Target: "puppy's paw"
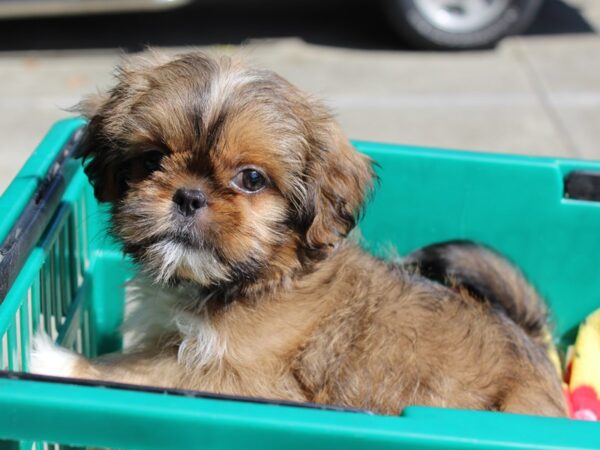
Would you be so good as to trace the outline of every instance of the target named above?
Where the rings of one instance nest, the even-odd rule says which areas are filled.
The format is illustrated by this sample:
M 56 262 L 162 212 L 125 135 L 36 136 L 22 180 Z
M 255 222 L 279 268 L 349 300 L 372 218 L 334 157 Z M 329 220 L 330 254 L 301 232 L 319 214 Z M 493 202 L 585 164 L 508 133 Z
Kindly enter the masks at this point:
M 30 372 L 36 374 L 60 377 L 71 377 L 75 376 L 75 369 L 81 357 L 73 352 L 55 344 L 47 334 L 43 332 L 38 332 L 33 340 L 31 349 L 30 368 Z

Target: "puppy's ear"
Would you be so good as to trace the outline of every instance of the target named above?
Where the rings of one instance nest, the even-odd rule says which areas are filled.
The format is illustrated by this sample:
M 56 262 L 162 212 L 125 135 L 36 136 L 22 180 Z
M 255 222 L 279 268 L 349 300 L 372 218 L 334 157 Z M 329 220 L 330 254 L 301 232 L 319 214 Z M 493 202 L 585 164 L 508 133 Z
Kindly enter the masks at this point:
M 315 142 L 315 147 L 307 164 L 308 204 L 307 230 L 305 236 L 305 244 L 308 249 L 320 253 L 332 248 L 354 228 L 359 218 L 366 200 L 372 189 L 374 180 L 373 162 L 369 157 L 360 153 L 353 147 L 336 122 L 330 119 L 327 125 Z
M 126 183 L 127 167 L 122 160 L 123 150 L 126 146 L 124 142 L 129 138 L 134 127 L 131 123 L 131 110 L 141 96 L 151 88 L 153 71 L 158 67 L 170 61 L 171 57 L 148 48 L 144 54 L 126 59 L 116 68 L 116 85 L 106 94 L 98 94 L 87 97 L 75 107 L 74 111 L 79 113 L 89 120 L 85 133 L 77 154 L 86 163 L 85 171 L 93 187 L 96 198 L 102 202 L 116 202 L 123 196 L 127 187 Z
M 102 108 L 109 100 L 109 95 L 106 93 L 97 92 L 96 94 L 89 95 L 83 98 L 76 106 L 71 109 L 72 112 L 78 113 L 84 117 L 89 120 L 98 114 Z
M 114 202 L 119 199 L 123 181 L 118 181 L 118 165 L 115 152 L 111 149 L 114 145 L 106 135 L 104 129 L 105 125 L 106 107 L 109 97 L 101 94 L 88 97 L 78 104 L 75 110 L 89 120 L 75 156 L 82 159 L 85 166 L 85 172 L 94 189 L 95 197 L 101 202 Z

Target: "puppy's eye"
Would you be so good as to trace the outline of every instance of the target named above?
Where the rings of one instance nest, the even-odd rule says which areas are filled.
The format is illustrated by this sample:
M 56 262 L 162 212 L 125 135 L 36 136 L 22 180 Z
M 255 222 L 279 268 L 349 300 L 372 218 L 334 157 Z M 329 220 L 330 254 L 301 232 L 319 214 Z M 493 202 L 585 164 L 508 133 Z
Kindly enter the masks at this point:
M 233 178 L 232 182 L 235 187 L 245 192 L 250 193 L 254 193 L 259 191 L 263 189 L 267 184 L 267 180 L 265 176 L 258 170 L 249 168 L 241 171 Z
M 161 168 L 161 162 L 165 155 L 163 151 L 157 150 L 154 150 L 147 152 L 143 155 L 142 160 L 143 166 L 147 173 L 153 173 Z

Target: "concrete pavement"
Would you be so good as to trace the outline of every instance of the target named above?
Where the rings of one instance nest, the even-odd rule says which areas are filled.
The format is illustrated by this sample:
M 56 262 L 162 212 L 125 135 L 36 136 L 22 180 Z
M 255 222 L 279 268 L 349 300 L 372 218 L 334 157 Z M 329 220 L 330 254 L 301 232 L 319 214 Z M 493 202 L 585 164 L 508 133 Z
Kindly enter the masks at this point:
M 321 97 L 333 108 L 351 138 L 473 150 L 600 159 L 600 37 L 593 29 L 600 29 L 600 3 L 596 0 L 571 0 L 560 5 L 577 14 L 586 28 L 554 34 L 541 33 L 507 39 L 498 48 L 489 51 L 456 53 L 423 53 L 387 48 L 386 44 L 364 49 L 357 45 L 323 45 L 295 37 L 254 39 L 242 49 L 250 61 L 273 69 L 304 89 Z M 0 191 L 1 193 L 53 121 L 69 115 L 64 109 L 73 105 L 85 94 L 110 86 L 112 70 L 122 52 L 117 49 L 74 49 L 24 51 L 17 45 L 18 51 L 7 49 L 0 53 L 0 133 Z M 226 52 L 240 51 L 236 45 L 201 45 L 200 48 Z M 169 47 L 166 51 L 177 52 L 181 48 Z M 537 28 L 544 29 L 543 16 Z

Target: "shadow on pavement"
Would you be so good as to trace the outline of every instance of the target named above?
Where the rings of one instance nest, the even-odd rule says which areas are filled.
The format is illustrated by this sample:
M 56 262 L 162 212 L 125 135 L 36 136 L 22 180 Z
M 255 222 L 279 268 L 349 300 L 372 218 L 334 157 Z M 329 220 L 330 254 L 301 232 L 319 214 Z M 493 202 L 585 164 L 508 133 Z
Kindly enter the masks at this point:
M 595 31 L 582 15 L 579 10 L 559 0 L 546 0 L 539 14 L 537 19 L 525 35 L 544 35 L 565 34 L 594 33 Z
M 230 2 L 214 5 L 198 4 L 159 13 L 149 13 L 11 20 L 0 22 L 0 51 L 12 51 L 117 48 L 132 52 L 149 45 L 160 46 L 175 46 L 221 44 L 241 44 L 250 39 L 267 38 L 298 37 L 307 42 L 319 45 L 363 49 L 408 50 L 389 28 L 376 2 L 363 1 L 341 2 L 278 2 L 265 5 L 257 0 L 255 4 L 237 4 Z M 548 0 L 528 35 L 538 35 L 595 32 L 578 10 L 558 0 Z

